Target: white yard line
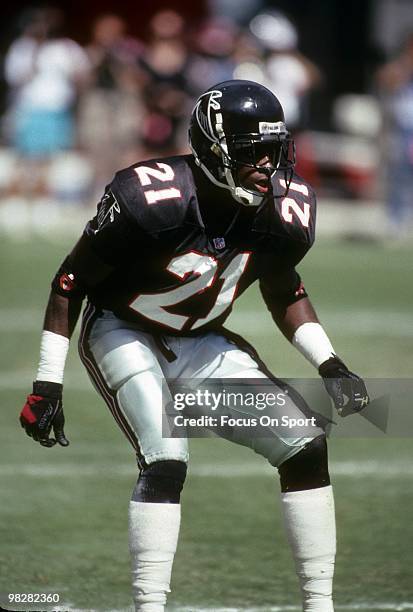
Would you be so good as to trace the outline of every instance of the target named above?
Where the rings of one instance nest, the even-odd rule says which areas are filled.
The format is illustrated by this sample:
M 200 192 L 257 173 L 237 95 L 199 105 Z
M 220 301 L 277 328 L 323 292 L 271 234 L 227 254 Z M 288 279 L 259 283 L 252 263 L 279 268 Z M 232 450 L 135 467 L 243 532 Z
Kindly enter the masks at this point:
M 23 476 L 39 478 L 61 477 L 94 478 L 104 473 L 106 477 L 111 476 L 135 476 L 137 469 L 134 465 L 125 463 L 111 464 L 88 465 L 84 463 L 40 464 L 20 464 L 3 462 L 0 466 L 0 477 L 10 477 Z M 329 466 L 333 476 L 338 476 L 356 478 L 375 477 L 381 479 L 387 479 L 395 477 L 413 478 L 413 463 L 401 462 L 388 463 L 375 461 L 332 461 Z M 189 466 L 189 475 L 196 478 L 212 477 L 217 478 L 268 477 L 273 478 L 276 470 L 264 462 L 260 464 L 204 464 Z
M 171 606 L 167 607 L 168 612 L 294 612 L 303 610 L 301 606 L 287 605 L 282 606 L 237 607 L 191 607 L 187 606 L 183 607 Z M 352 611 L 379 612 L 401 612 L 413 610 L 413 603 L 405 602 L 401 603 L 383 602 L 363 602 L 349 604 L 335 605 L 335 610 Z M 53 612 L 133 612 L 133 607 L 118 609 L 82 609 L 74 607 L 72 604 L 68 604 L 53 608 Z
M 234 608 L 213 607 L 215 608 L 207 607 L 197 608 L 191 607 L 179 608 L 179 612 L 290 612 L 301 611 L 303 607 L 288 605 L 282 605 L 284 606 Z M 339 605 L 335 605 L 335 610 L 344 610 L 348 611 L 353 610 L 362 610 L 371 612 L 388 611 L 398 611 L 413 610 L 413 603 L 353 603 L 355 604 Z M 174 612 L 175 608 L 170 608 L 170 612 Z M 113 612 L 121 612 L 119 611 L 110 611 Z
M 392 337 L 413 338 L 413 317 L 410 313 L 387 310 L 380 311 L 347 309 L 342 311 L 317 308 L 318 313 L 326 328 L 333 328 L 336 334 L 378 335 L 384 337 Z M 228 326 L 245 334 L 253 334 L 257 336 L 268 336 L 268 330 L 271 320 L 265 311 L 239 311 L 235 308 L 229 319 Z M 263 324 L 257 325 L 257 321 L 261 321 L 264 314 L 268 317 L 268 325 Z
M 330 461 L 330 470 L 333 475 L 340 476 L 344 476 L 360 478 L 368 476 L 384 478 L 391 478 L 395 476 L 413 477 L 413 463 L 409 465 L 408 463 L 404 462 L 387 463 L 374 461 L 344 461 L 340 462 Z M 200 477 L 214 477 L 229 478 L 251 476 L 264 476 L 273 477 L 274 473 L 274 468 L 265 463 L 261 464 L 211 464 L 197 465 L 189 468 L 189 474 Z
M 179 608 L 180 612 L 290 612 L 301 611 L 303 607 L 299 606 L 284 605 L 282 606 L 265 607 L 231 608 L 212 608 L 210 607 L 196 608 L 191 607 Z M 354 603 L 355 604 L 341 605 L 335 605 L 335 610 L 363 610 L 372 612 L 385 611 L 401 611 L 413 609 L 413 604 L 409 603 Z M 175 609 L 171 608 L 171 612 Z
M 320 315 L 327 328 L 334 329 L 335 334 L 377 335 L 383 337 L 387 337 L 409 339 L 413 338 L 413 315 L 405 312 L 389 311 L 350 310 L 345 312 L 321 310 Z M 43 316 L 41 311 L 34 309 L 0 309 L 0 333 L 18 333 L 37 332 L 40 342 L 40 332 Z M 229 326 L 247 336 L 268 337 L 268 330 L 272 324 L 269 315 L 264 311 L 239 311 L 235 310 L 229 321 Z M 33 370 L 23 369 L 10 371 L 4 370 L 0 372 L 0 390 L 18 390 L 27 388 L 27 382 L 33 375 Z M 79 369 L 68 371 L 66 379 L 67 386 L 74 390 L 92 391 L 92 386 L 79 364 Z M 263 321 L 263 317 L 268 317 L 268 324 L 257 325 L 257 320 Z M 15 342 L 17 347 L 19 340 L 18 335 Z M 71 344 L 77 343 L 75 338 Z
M 319 314 L 325 324 L 337 328 L 343 333 L 356 333 L 365 335 L 376 334 L 388 337 L 413 337 L 413 315 L 408 312 L 404 312 L 388 310 L 348 309 L 342 311 L 323 309 L 319 308 Z M 43 318 L 43 311 L 36 309 L 11 309 L 5 308 L 0 310 L 0 332 L 21 332 L 40 331 Z M 270 317 L 263 304 L 263 309 L 255 310 L 239 310 L 235 307 L 228 321 L 228 327 L 240 328 L 244 333 L 264 336 L 268 334 L 268 327 L 261 324 L 257 326 L 257 320 L 263 321 L 263 316 L 268 318 L 268 324 L 272 325 Z

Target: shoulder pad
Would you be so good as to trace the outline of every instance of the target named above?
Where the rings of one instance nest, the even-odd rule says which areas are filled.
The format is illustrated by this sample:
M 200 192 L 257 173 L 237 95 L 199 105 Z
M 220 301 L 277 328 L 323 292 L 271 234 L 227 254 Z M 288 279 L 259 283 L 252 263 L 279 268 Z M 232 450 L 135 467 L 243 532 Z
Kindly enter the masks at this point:
M 131 214 L 136 220 L 142 230 L 149 234 L 155 234 L 180 227 L 185 221 L 196 225 L 200 223 L 193 211 L 192 205 L 196 198 L 196 192 L 192 173 L 187 160 L 189 156 L 176 156 L 174 157 L 146 160 L 120 171 L 116 174 L 113 184 Z

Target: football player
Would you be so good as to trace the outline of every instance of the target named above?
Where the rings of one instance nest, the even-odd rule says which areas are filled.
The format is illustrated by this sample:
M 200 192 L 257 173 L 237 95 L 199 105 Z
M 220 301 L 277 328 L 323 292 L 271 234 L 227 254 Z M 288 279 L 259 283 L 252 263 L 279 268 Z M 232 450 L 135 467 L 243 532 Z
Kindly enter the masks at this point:
M 162 410 L 167 399 L 162 394 L 162 380 L 180 377 L 202 381 L 213 378 L 265 379 L 277 393 L 284 384 L 273 377 L 250 345 L 222 327 L 235 299 L 256 281 L 275 322 L 286 337 L 317 369 L 342 416 L 360 410 L 369 401 L 365 385 L 337 356 L 320 323 L 295 268 L 314 242 L 316 196 L 310 186 L 294 172 L 295 147 L 285 124 L 283 110 L 275 94 L 253 81 L 231 80 L 210 88 L 197 100 L 190 120 L 189 137 L 192 154 L 142 161 L 118 172 L 109 184 L 93 218 L 55 276 L 45 316 L 37 375 L 19 420 L 29 436 L 44 446 L 67 445 L 62 404 L 63 374 L 67 350 L 83 301 L 87 297 L 79 343 L 80 355 L 94 385 L 137 454 L 139 474 L 129 507 L 129 533 L 134 601 L 137 612 L 162 612 L 165 607 L 180 524 L 180 496 L 187 470 L 188 439 L 162 436 Z M 316 426 L 309 437 L 298 429 L 287 437 L 276 429 L 248 441 L 249 446 L 266 458 L 279 472 L 284 521 L 302 592 L 303 610 L 317 612 L 333 610 L 332 587 L 336 544 L 333 494 L 328 471 L 326 440 L 323 428 Z M 293 393 L 283 410 L 293 419 L 304 416 L 304 401 Z

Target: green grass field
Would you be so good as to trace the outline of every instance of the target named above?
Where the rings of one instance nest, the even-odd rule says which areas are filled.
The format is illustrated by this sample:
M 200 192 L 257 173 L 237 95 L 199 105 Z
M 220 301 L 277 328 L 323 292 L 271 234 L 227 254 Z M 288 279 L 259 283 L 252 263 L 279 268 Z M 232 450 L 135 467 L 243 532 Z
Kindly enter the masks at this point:
M 56 245 L 42 239 L 16 243 L 2 237 L 0 245 L 1 262 L 0 321 L 1 330 L 0 389 L 2 412 L 0 445 L 0 602 L 5 608 L 30 610 L 40 608 L 7 606 L 7 593 L 59 593 L 62 610 L 129 610 L 131 605 L 127 540 L 127 505 L 135 480 L 134 456 L 102 401 L 96 396 L 80 364 L 74 342 L 67 365 L 65 397 L 66 431 L 71 443 L 69 448 L 44 449 L 24 436 L 17 419 L 37 366 L 39 337 L 50 278 L 68 249 L 67 239 Z M 259 458 L 247 450 L 216 439 L 191 440 L 192 455 L 189 476 L 183 496 L 183 521 L 179 548 L 174 568 L 170 609 L 178 611 L 300 610 L 298 588 L 280 519 L 277 475 Z M 337 610 L 413 610 L 413 488 L 413 446 L 411 436 L 398 439 L 332 439 L 330 445 L 331 470 L 335 487 L 338 529 L 338 552 L 335 585 Z M 340 355 L 357 371 L 368 377 L 413 377 L 413 290 L 411 282 L 412 250 L 386 250 L 374 244 L 320 242 L 300 267 L 306 286 Z M 228 326 L 244 334 L 253 343 L 272 370 L 280 376 L 311 376 L 312 369 L 275 329 L 254 287 L 238 301 Z

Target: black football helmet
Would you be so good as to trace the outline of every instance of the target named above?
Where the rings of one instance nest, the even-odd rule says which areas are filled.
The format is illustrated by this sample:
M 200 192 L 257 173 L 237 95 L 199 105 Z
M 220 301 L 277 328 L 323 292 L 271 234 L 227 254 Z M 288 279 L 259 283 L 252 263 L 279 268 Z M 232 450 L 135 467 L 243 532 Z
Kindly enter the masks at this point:
M 282 107 L 278 99 L 269 89 L 255 82 L 244 80 L 229 80 L 212 87 L 198 98 L 192 113 L 189 130 L 189 142 L 196 162 L 214 184 L 230 190 L 235 200 L 247 206 L 257 206 L 262 202 L 263 194 L 242 185 L 239 179 L 239 168 L 248 166 L 272 176 L 276 171 L 283 172 L 287 191 L 292 177 L 295 161 L 295 150 L 294 143 L 286 127 Z M 263 167 L 256 164 L 266 156 L 270 163 Z

